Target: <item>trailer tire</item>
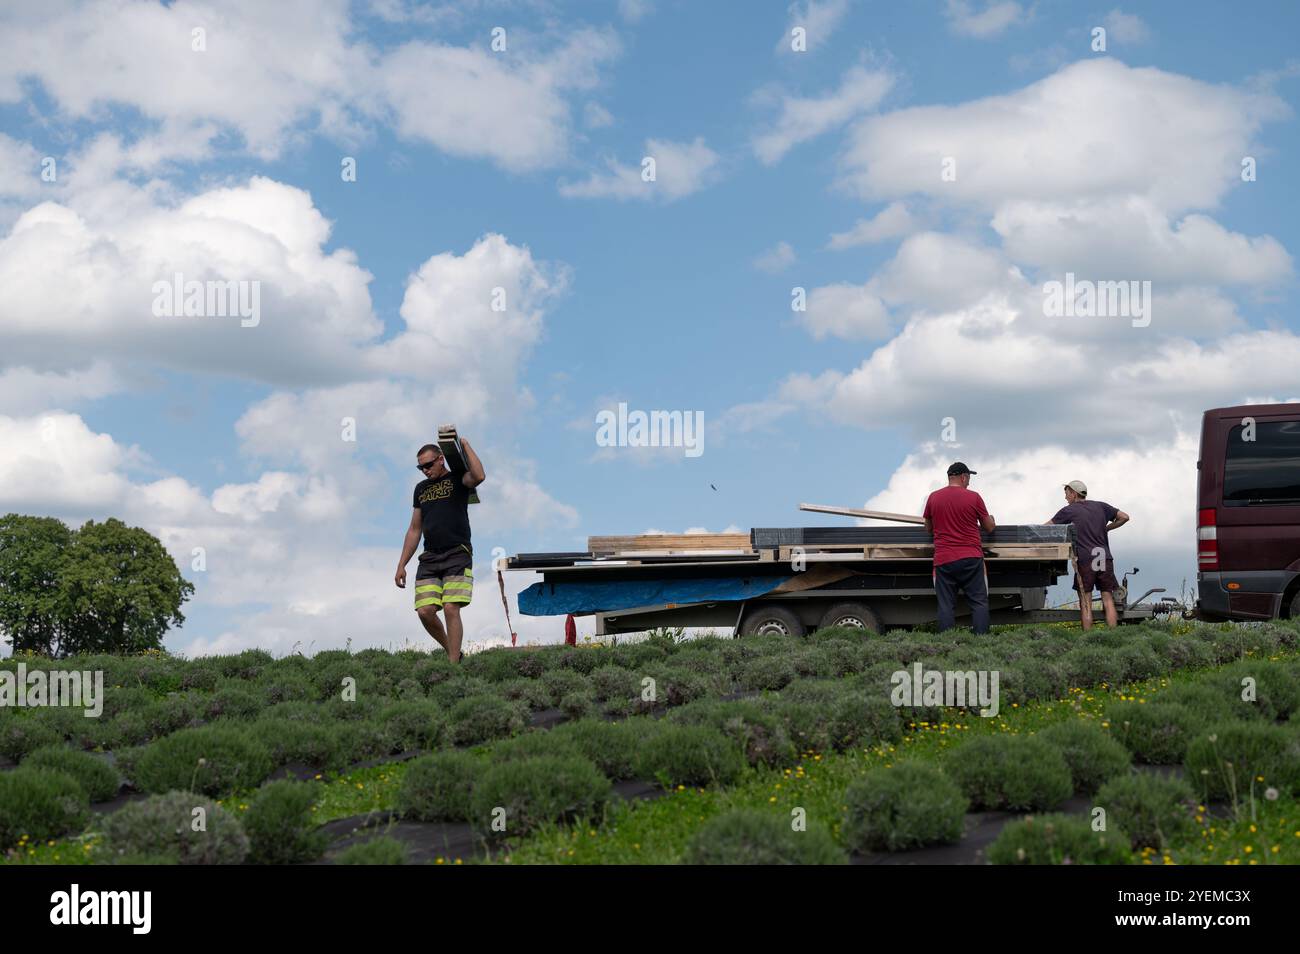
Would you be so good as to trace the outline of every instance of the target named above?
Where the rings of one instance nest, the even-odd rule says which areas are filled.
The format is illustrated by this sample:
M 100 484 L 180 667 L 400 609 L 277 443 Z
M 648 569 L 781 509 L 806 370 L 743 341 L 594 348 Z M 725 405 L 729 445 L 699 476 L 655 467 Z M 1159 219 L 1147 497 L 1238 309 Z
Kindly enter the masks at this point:
M 857 627 L 876 634 L 882 632 L 881 622 L 877 614 L 866 604 L 859 602 L 845 602 L 832 605 L 822 617 L 818 629 L 826 629 L 836 626 Z
M 769 606 L 761 605 L 750 610 L 746 615 L 741 627 L 741 635 L 747 636 L 768 633 L 777 633 L 800 638 L 806 634 L 806 628 L 796 614 L 786 607 L 777 605 Z

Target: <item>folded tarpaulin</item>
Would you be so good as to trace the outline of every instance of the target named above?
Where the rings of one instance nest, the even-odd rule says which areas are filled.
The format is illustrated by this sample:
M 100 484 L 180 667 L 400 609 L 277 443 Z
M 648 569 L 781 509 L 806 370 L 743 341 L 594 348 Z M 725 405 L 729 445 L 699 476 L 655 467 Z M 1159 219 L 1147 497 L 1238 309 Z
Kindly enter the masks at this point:
M 534 583 L 519 593 L 518 602 L 520 612 L 525 615 L 540 616 L 605 612 L 674 603 L 681 604 L 747 600 L 767 594 L 792 577 L 787 575 L 748 578 L 670 579 L 623 581 Z

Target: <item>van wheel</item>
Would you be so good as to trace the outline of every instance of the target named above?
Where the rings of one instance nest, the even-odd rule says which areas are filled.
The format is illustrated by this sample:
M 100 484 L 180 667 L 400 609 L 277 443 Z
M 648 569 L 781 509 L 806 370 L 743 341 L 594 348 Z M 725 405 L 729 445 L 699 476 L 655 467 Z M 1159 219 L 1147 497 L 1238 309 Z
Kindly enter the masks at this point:
M 806 628 L 799 618 L 790 610 L 781 606 L 755 608 L 747 613 L 741 628 L 741 635 L 760 635 L 773 633 L 800 637 L 805 635 Z
M 1288 617 L 1293 620 L 1300 619 L 1300 591 L 1297 591 L 1291 601 L 1288 613 Z
M 877 614 L 863 602 L 845 602 L 831 606 L 822 617 L 819 624 L 819 630 L 834 627 L 854 627 L 878 634 L 883 630 Z

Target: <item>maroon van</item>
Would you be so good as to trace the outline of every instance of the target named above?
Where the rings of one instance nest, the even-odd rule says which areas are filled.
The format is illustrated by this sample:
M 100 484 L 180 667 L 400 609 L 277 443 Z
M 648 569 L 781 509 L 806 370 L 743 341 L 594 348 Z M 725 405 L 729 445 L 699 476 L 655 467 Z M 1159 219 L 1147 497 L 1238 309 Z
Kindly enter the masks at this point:
M 1300 404 L 1243 405 L 1204 412 L 1198 469 L 1198 616 L 1212 620 L 1253 620 L 1300 616 Z

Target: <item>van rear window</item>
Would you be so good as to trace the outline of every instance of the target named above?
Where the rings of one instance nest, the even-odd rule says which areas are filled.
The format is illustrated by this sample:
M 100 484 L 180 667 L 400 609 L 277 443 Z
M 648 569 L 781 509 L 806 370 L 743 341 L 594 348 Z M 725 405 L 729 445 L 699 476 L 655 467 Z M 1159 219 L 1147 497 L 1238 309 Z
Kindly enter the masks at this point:
M 1248 440 L 1243 424 L 1233 427 L 1228 436 L 1225 462 L 1223 506 L 1271 506 L 1300 505 L 1300 421 L 1255 423 L 1253 440 Z

